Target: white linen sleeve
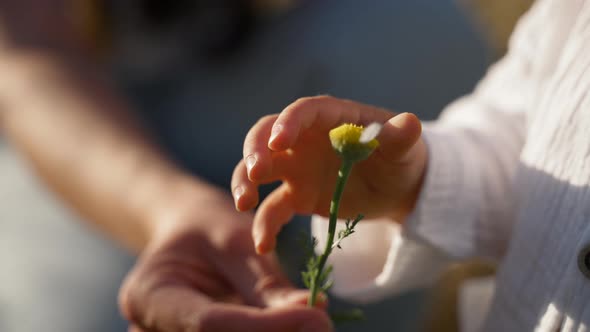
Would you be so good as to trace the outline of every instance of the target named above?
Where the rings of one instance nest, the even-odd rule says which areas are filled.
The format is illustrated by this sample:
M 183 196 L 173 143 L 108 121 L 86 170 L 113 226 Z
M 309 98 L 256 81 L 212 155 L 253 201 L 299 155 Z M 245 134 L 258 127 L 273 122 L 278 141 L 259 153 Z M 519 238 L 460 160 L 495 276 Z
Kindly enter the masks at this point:
M 424 185 L 415 210 L 401 227 L 390 221 L 361 221 L 355 234 L 344 241 L 343 250 L 335 250 L 332 255 L 335 282 L 333 291 L 340 296 L 361 301 L 369 301 L 428 284 L 438 277 L 440 270 L 452 260 L 472 256 L 484 256 L 490 258 L 500 258 L 506 249 L 514 217 L 515 198 L 513 194 L 512 181 L 518 166 L 520 153 L 526 140 L 526 124 L 534 108 L 533 93 L 542 88 L 543 80 L 554 68 L 562 37 L 566 32 L 552 29 L 560 19 L 572 16 L 560 15 L 561 7 L 558 1 L 546 0 L 537 3 L 520 21 L 511 40 L 508 54 L 491 68 L 472 94 L 459 99 L 447 107 L 436 122 L 424 123 L 424 136 L 429 152 L 429 161 Z M 328 221 L 314 215 L 311 229 L 321 244 L 325 236 Z
M 535 98 L 542 89 L 544 79 L 554 71 L 556 60 L 562 48 L 564 31 L 556 28 L 570 26 L 566 24 L 556 24 L 559 20 L 571 17 L 557 1 L 548 0 L 537 3 L 520 21 L 511 40 L 508 54 L 491 68 L 472 94 L 459 99 L 448 106 L 435 122 L 425 123 L 423 136 L 428 148 L 428 167 L 422 191 L 415 210 L 405 223 L 407 232 L 420 238 L 455 257 L 481 256 L 494 259 L 500 259 L 507 248 L 514 219 L 517 201 L 512 182 L 520 162 L 520 154 L 527 137 L 527 122 L 534 116 Z
M 388 219 L 379 220 L 362 220 L 355 228 L 355 233 L 343 240 L 342 249 L 335 248 L 329 258 L 328 263 L 333 265 L 332 276 L 335 282 L 331 290 L 340 297 L 359 302 L 371 302 L 407 291 L 431 285 L 445 266 L 450 262 L 450 258 L 439 250 L 429 245 L 404 236 L 400 225 Z M 317 216 L 312 216 L 312 233 L 318 239 L 317 251 L 323 251 L 325 245 L 328 226 L 328 219 Z M 344 228 L 344 223 L 339 221 L 337 231 Z

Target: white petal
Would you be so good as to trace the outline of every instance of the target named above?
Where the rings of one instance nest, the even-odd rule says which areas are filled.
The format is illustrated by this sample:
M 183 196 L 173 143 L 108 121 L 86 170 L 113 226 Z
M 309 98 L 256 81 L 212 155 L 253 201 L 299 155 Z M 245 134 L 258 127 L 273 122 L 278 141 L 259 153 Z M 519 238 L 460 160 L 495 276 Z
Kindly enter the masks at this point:
M 360 143 L 365 144 L 367 143 L 376 137 L 377 137 L 382 128 L 382 124 L 381 124 L 374 122 L 372 123 L 366 127 L 364 129 L 360 136 L 359 141 Z

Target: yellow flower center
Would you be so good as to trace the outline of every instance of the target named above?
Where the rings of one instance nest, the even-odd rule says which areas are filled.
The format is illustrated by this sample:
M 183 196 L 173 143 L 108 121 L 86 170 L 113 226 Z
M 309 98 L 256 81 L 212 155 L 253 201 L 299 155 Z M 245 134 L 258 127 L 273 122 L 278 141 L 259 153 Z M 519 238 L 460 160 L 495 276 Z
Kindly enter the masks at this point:
M 379 143 L 375 138 L 365 143 L 361 143 L 360 140 L 361 135 L 364 129 L 362 126 L 351 124 L 344 124 L 331 130 L 329 133 L 330 140 L 333 147 L 343 158 L 356 162 L 365 159 L 378 147 Z

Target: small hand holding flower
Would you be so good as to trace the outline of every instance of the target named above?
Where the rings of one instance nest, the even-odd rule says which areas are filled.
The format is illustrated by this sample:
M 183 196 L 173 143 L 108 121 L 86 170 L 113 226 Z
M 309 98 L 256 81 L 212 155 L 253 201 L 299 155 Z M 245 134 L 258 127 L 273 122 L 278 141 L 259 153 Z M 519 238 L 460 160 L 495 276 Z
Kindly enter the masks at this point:
M 388 216 L 401 221 L 412 209 L 419 191 L 426 164 L 426 147 L 420 138 L 421 126 L 419 121 L 414 115 L 406 113 L 397 115 L 379 108 L 350 101 L 327 96 L 302 98 L 290 105 L 280 114 L 267 116 L 259 120 L 248 133 L 244 145 L 244 159 L 236 167 L 232 180 L 232 187 L 237 210 L 250 210 L 258 204 L 258 186 L 277 181 L 282 181 L 281 185 L 262 202 L 256 212 L 252 232 L 257 251 L 264 254 L 275 247 L 275 238 L 282 225 L 290 220 L 294 214 L 318 214 L 327 217 L 342 160 L 335 152 L 329 137 L 329 131 L 344 123 L 351 123 L 365 125 L 375 122 L 384 124 L 379 135 L 380 144 L 372 155 L 351 170 L 347 185 L 343 192 L 339 217 L 350 218 L 361 212 L 368 217 Z

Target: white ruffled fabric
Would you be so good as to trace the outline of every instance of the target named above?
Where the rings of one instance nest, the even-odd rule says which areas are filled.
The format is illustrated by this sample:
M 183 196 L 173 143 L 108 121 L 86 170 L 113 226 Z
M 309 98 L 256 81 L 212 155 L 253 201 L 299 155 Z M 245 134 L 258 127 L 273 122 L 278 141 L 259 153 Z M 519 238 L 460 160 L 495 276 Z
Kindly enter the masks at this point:
M 362 221 L 358 226 L 358 233 L 345 240 L 344 249 L 333 254 L 335 284 L 334 291 L 345 297 L 368 301 L 391 295 L 410 288 L 428 284 L 451 258 L 482 257 L 497 259 L 500 263 L 495 282 L 467 283 L 461 291 L 461 308 L 472 311 L 465 315 L 474 324 L 464 323 L 465 330 L 476 329 L 487 331 L 588 331 L 590 326 L 590 281 L 578 268 L 577 256 L 590 242 L 589 203 L 590 199 L 590 64 L 590 0 L 539 0 L 517 25 L 508 54 L 490 69 L 473 93 L 449 105 L 436 122 L 425 124 L 424 137 L 429 150 L 429 163 L 424 186 L 415 210 L 401 229 L 391 221 Z M 327 222 L 315 217 L 313 227 L 316 237 L 324 239 Z M 474 303 L 469 300 L 485 294 L 485 300 Z
M 328 261 L 334 267 L 333 276 L 336 281 L 332 290 L 341 297 L 361 302 L 371 302 L 410 290 L 431 285 L 445 266 L 450 262 L 450 257 L 433 247 L 425 243 L 421 243 L 402 234 L 401 226 L 391 220 L 384 219 L 380 220 L 362 220 L 355 228 L 355 233 L 342 241 L 341 249 L 335 248 Z M 318 241 L 317 249 L 322 251 L 325 245 L 328 221 L 324 218 L 315 215 L 312 219 L 312 232 Z M 339 221 L 337 231 L 344 228 L 344 222 Z

